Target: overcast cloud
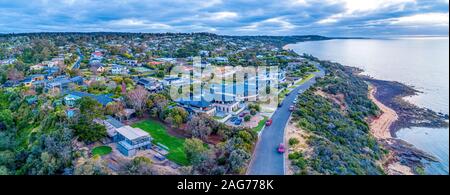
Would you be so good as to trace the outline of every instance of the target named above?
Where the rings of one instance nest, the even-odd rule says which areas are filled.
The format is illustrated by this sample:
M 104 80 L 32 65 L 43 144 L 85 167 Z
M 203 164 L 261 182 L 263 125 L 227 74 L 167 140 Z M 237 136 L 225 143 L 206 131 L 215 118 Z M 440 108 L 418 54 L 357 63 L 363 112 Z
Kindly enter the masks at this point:
M 178 0 L 18 0 L 12 1 L 0 0 L 0 33 L 45 32 L 53 32 L 57 31 L 70 32 L 118 31 L 123 32 L 209 32 L 230 35 L 293 35 L 316 34 L 330 36 L 378 36 L 401 35 L 448 35 L 449 23 L 449 0 L 284 0 L 280 1 L 272 0 L 192 0 L 188 1 Z

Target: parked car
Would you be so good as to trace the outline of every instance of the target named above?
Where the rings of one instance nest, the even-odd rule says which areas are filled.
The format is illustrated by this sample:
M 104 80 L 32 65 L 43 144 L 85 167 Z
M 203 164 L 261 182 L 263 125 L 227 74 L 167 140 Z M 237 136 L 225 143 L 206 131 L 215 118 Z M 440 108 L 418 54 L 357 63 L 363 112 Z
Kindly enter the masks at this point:
M 265 124 L 266 126 L 270 126 L 272 124 L 273 120 L 272 119 L 268 119 L 270 120 L 267 120 Z
M 234 124 L 237 125 L 241 125 L 242 121 L 242 119 L 238 119 L 236 120 L 235 120 Z
M 283 106 L 283 102 L 282 101 L 278 103 L 278 107 L 282 107 Z
M 240 117 L 244 117 L 249 113 L 243 112 L 238 116 Z
M 285 147 L 283 143 L 280 143 L 277 149 L 278 152 L 280 153 L 284 153 L 285 151 Z
M 289 108 L 290 111 L 294 111 L 295 108 L 292 104 Z

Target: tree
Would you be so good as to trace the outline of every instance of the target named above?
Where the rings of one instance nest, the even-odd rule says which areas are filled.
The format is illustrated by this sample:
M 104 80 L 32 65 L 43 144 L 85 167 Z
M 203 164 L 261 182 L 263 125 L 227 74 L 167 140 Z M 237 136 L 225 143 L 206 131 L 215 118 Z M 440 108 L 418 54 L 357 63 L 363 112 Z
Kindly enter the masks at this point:
M 300 141 L 296 138 L 290 138 L 289 141 L 289 145 L 292 146 L 297 145 L 299 142 Z
M 204 140 L 206 140 L 208 137 L 212 132 L 214 127 L 216 126 L 215 123 L 210 120 L 207 116 L 203 115 L 193 117 L 187 124 L 188 128 L 188 130 L 190 130 L 193 137 L 198 138 Z
M 12 127 L 13 123 L 14 125 L 12 113 L 9 109 L 4 109 L 6 110 L 0 110 L 0 130 L 5 130 Z
M 257 112 L 256 109 L 252 108 L 250 111 L 250 114 L 254 116 L 258 113 Z
M 145 110 L 149 96 L 149 92 L 141 86 L 138 86 L 137 88 L 127 93 L 126 97 L 127 99 L 127 103 L 133 107 L 136 111 L 139 116 L 142 116 Z
M 8 71 L 8 75 L 7 76 L 9 80 L 16 81 L 21 80 L 25 77 L 24 76 L 23 72 L 19 71 L 15 68 L 13 68 Z
M 105 126 L 89 121 L 85 119 L 81 118 L 76 124 L 71 127 L 76 131 L 74 131 L 76 136 L 78 136 L 79 141 L 84 141 L 90 143 L 97 141 L 105 137 L 107 134 Z
M 208 149 L 204 147 L 203 143 L 200 139 L 194 138 L 190 138 L 192 139 L 186 139 L 184 145 L 184 150 L 186 154 L 187 158 L 191 163 L 197 160 L 201 154 L 207 150 Z
M 112 102 L 107 105 L 105 109 L 105 113 L 108 115 L 120 115 L 120 113 L 124 111 L 125 107 L 125 105 L 121 102 Z
M 247 122 L 251 120 L 251 116 L 250 115 L 246 115 L 244 118 L 244 122 L 245 121 Z
M 180 127 L 180 125 L 186 122 L 188 118 L 189 114 L 188 113 L 184 108 L 180 107 L 175 107 L 170 110 L 168 115 L 166 119 L 166 121 L 170 123 L 176 127 Z
M 103 160 L 99 157 L 95 157 L 87 159 L 82 158 L 77 161 L 79 161 L 74 170 L 74 175 L 107 175 L 111 173 L 108 171 L 106 163 L 102 161 Z
M 81 99 L 77 100 L 77 104 L 79 109 L 80 109 L 80 114 L 88 120 L 91 121 L 96 118 L 101 116 L 103 111 L 103 108 L 101 104 L 96 100 L 90 97 L 82 97 Z
M 147 104 L 152 103 L 151 105 L 155 107 L 158 116 L 162 121 L 164 118 L 164 112 L 163 112 L 166 108 L 168 104 L 168 98 L 162 94 L 153 94 L 155 95 L 151 95 L 150 100 L 151 98 L 152 102 L 147 102 L 149 103 Z
M 228 158 L 230 169 L 233 172 L 238 173 L 242 172 L 242 170 L 246 163 L 250 158 L 251 157 L 249 153 L 248 154 L 245 150 L 239 149 L 238 149 L 231 152 L 229 158 Z
M 0 166 L 0 175 L 9 175 L 9 173 L 8 168 L 4 166 Z
M 124 166 L 120 172 L 121 174 L 126 175 L 153 175 L 152 166 L 151 168 L 152 162 L 149 158 L 143 157 L 135 157 L 134 159 L 124 165 Z

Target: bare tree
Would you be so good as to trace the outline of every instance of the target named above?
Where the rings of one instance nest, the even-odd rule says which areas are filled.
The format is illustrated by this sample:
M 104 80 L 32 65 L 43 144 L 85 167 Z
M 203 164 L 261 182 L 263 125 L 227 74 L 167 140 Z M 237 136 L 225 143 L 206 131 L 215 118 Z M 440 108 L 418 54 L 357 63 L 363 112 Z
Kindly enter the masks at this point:
M 18 81 L 18 80 L 22 80 L 24 77 L 23 72 L 17 70 L 17 69 L 14 68 L 12 69 L 8 72 L 8 76 L 7 74 L 9 80 Z
M 120 116 L 123 112 L 125 107 L 123 103 L 121 102 L 112 102 L 114 103 L 109 103 L 106 107 L 106 113 L 109 115 L 113 115 Z
M 142 115 L 146 107 L 147 101 L 150 95 L 148 91 L 141 86 L 138 86 L 137 88 L 127 93 L 127 103 L 135 109 L 138 115 Z

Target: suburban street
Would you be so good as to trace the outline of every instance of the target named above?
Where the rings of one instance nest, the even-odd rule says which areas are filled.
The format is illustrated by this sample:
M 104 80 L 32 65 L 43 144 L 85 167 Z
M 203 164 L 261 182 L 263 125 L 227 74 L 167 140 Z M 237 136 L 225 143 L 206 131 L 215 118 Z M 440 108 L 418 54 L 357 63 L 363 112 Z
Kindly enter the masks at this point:
M 84 57 L 79 48 L 77 48 L 77 52 L 79 56 L 79 58 L 75 63 L 72 68 L 73 69 L 79 69 L 80 67 L 81 62 L 84 58 Z
M 284 155 L 277 152 L 277 148 L 279 144 L 284 142 L 284 131 L 287 123 L 291 114 L 289 108 L 293 103 L 294 99 L 298 96 L 298 91 L 304 92 L 316 82 L 316 78 L 324 76 L 324 71 L 319 67 L 320 71 L 315 73 L 313 78 L 309 80 L 292 91 L 289 96 L 284 99 L 283 106 L 277 109 L 277 111 L 273 114 L 272 118 L 273 122 L 272 125 L 264 128 L 260 137 L 253 155 L 253 158 L 249 166 L 247 173 L 249 175 L 284 175 Z

